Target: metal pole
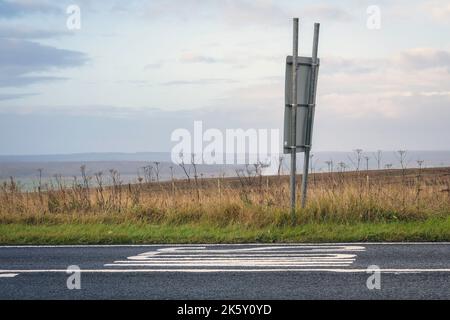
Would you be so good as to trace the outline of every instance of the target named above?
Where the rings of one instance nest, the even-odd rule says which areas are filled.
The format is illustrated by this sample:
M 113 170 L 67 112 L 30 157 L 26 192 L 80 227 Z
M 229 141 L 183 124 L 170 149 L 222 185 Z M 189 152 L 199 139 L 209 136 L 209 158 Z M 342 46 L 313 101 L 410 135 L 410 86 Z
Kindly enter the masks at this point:
M 310 91 L 308 101 L 309 101 L 308 112 L 308 117 L 306 135 L 306 139 L 307 145 L 305 146 L 304 161 L 302 180 L 302 194 L 301 205 L 303 209 L 306 205 L 307 193 L 308 176 L 309 168 L 310 152 L 312 139 L 311 134 L 312 134 L 311 129 L 313 118 L 315 105 L 316 77 L 316 72 L 318 61 L 317 57 L 318 53 L 318 45 L 320 24 L 315 22 L 314 29 L 314 34 L 312 56 L 311 80 Z
M 309 147 L 305 147 L 304 158 L 304 162 L 302 178 L 302 192 L 301 207 L 304 208 L 306 204 L 308 175 L 309 165 L 310 148 Z
M 293 18 L 293 54 L 292 77 L 293 75 L 292 84 L 292 94 L 291 117 L 291 162 L 290 183 L 291 205 L 291 211 L 292 221 L 294 222 L 296 211 L 296 140 L 297 96 L 297 67 L 298 45 L 298 18 Z

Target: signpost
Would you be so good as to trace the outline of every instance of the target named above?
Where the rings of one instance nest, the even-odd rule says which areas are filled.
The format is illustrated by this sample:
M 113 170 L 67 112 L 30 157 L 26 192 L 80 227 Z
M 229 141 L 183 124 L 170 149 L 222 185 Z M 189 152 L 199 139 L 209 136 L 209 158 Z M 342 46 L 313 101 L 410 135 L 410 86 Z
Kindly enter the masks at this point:
M 312 57 L 298 57 L 298 18 L 294 18 L 293 23 L 293 55 L 287 57 L 286 62 L 285 95 L 284 138 L 284 153 L 291 153 L 291 159 L 290 181 L 291 209 L 292 217 L 295 218 L 296 200 L 296 152 L 304 152 L 304 162 L 302 180 L 302 192 L 301 203 L 303 208 L 306 203 L 309 162 L 314 118 L 319 62 L 317 57 L 318 49 L 319 29 L 320 25 L 317 22 L 314 27 L 314 35 Z

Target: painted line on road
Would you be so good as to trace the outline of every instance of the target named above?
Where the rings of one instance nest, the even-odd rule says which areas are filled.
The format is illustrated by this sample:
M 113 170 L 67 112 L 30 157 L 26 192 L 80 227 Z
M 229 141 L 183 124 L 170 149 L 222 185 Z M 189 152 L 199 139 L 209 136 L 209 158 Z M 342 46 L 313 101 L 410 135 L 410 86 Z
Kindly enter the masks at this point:
M 252 246 L 244 248 L 226 248 L 220 249 L 201 246 L 170 247 L 160 248 L 156 250 L 146 252 L 133 256 L 128 257 L 127 260 L 117 260 L 112 263 L 104 264 L 104 267 L 177 267 L 181 268 L 188 267 L 207 267 L 215 270 L 222 267 L 235 268 L 241 267 L 266 268 L 284 268 L 288 267 L 293 268 L 305 267 L 309 268 L 318 267 L 349 267 L 355 260 L 357 255 L 352 253 L 365 251 L 365 247 L 361 246 L 333 245 L 317 246 L 305 246 L 301 245 L 279 246 Z
M 90 269 L 80 270 L 81 273 L 168 273 L 172 272 L 179 273 L 210 273 L 233 272 L 237 273 L 240 272 L 319 272 L 342 273 L 373 273 L 374 270 L 370 269 L 352 269 L 316 268 L 301 268 L 303 269 L 288 268 L 282 269 L 279 268 L 275 269 Z M 430 269 L 417 269 L 407 268 L 403 269 L 397 268 L 388 268 L 384 269 L 376 270 L 382 273 L 450 273 L 450 268 Z M 19 274 L 24 273 L 67 273 L 67 269 L 46 269 L 16 270 L 13 269 L 9 270 L 0 270 L 0 273 L 15 273 Z
M 208 249 L 204 246 L 167 247 L 159 249 L 156 251 L 152 251 L 139 254 L 139 256 L 143 255 L 162 254 L 162 253 L 167 254 L 189 253 L 193 254 L 200 253 L 239 253 L 271 253 L 275 251 L 278 253 L 307 252 L 353 251 L 365 251 L 365 246 L 343 245 L 310 245 L 306 246 L 302 245 L 292 245 L 280 246 L 276 245 L 266 246 L 268 245 L 260 247 L 258 246 L 250 246 L 247 248 L 240 248 Z
M 127 263 L 131 264 L 136 263 L 151 263 L 155 262 L 159 263 L 166 262 L 170 263 L 171 262 L 203 262 L 207 263 L 220 262 L 254 262 L 265 262 L 263 261 L 272 262 L 327 262 L 331 263 L 336 262 L 352 262 L 356 260 L 353 258 L 342 258 L 344 259 L 336 258 L 290 258 L 292 257 L 284 258 L 272 258 L 268 257 L 254 258 L 251 257 L 247 258 L 207 258 L 178 258 L 159 257 L 149 260 L 150 259 L 140 260 L 117 260 L 113 263 Z
M 268 257 L 313 257 L 322 258 L 343 257 L 343 256 L 351 258 L 357 256 L 352 254 L 341 254 L 319 253 L 315 254 L 295 253 L 286 253 L 282 254 L 274 253 L 250 253 L 224 254 L 220 253 L 210 254 L 173 254 L 157 255 L 155 251 L 155 254 L 150 255 L 146 256 L 141 255 L 128 257 L 130 259 L 143 260 L 145 259 L 167 258 L 175 257 L 186 258 L 196 257 L 208 259 L 208 258 L 225 257 L 253 257 L 257 258 Z
M 335 263 L 331 264 L 321 263 L 306 263 L 302 264 L 300 263 L 296 264 L 288 263 L 228 263 L 215 263 L 211 264 L 199 263 L 154 263 L 150 264 L 104 264 L 105 267 L 143 267 L 211 267 L 209 266 L 218 267 L 346 267 L 351 264 Z
M 0 273 L 0 278 L 12 278 L 17 276 L 19 274 L 17 273 Z
M 281 264 L 279 265 L 287 264 L 292 265 L 315 264 L 340 264 L 349 265 L 353 263 L 356 259 L 335 259 L 331 260 L 327 259 L 279 259 L 188 259 L 159 259 L 151 261 L 149 260 L 141 261 L 114 261 L 114 263 L 105 264 L 105 266 L 120 265 L 139 265 L 143 266 L 148 265 L 156 265 L 184 264 L 188 265 L 192 264 L 207 265 L 220 265 L 243 264 L 241 265 L 250 264 L 260 265 L 271 264 Z

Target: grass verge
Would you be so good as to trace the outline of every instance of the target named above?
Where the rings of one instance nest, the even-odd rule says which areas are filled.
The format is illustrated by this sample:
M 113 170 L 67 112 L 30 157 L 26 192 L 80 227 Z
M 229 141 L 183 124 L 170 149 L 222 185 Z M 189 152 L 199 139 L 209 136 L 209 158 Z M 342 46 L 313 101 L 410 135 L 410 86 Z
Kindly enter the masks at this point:
M 232 224 L 223 227 L 205 224 L 192 224 L 174 225 L 134 223 L 128 224 L 82 224 L 78 223 L 46 225 L 6 224 L 0 224 L 0 244 L 4 245 L 83 244 L 139 244 L 162 243 L 259 243 L 288 242 L 329 242 L 402 241 L 450 241 L 450 217 L 444 218 L 430 218 L 421 221 L 374 223 L 310 223 L 294 226 L 275 227 L 271 226 L 256 228 Z

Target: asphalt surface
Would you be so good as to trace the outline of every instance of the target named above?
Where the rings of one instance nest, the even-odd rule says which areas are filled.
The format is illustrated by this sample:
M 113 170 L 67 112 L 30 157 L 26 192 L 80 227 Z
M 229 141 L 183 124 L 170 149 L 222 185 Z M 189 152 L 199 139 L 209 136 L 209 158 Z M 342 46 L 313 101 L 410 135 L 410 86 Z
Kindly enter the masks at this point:
M 299 244 L 277 245 L 256 244 L 234 245 L 165 245 L 131 246 L 24 246 L 0 247 L 0 299 L 450 299 L 450 243 L 380 244 Z M 81 271 L 66 272 L 69 266 L 78 266 Z M 67 289 L 68 278 L 72 287 L 80 285 L 80 289 Z M 371 289 L 366 285 L 370 276 L 369 282 Z

